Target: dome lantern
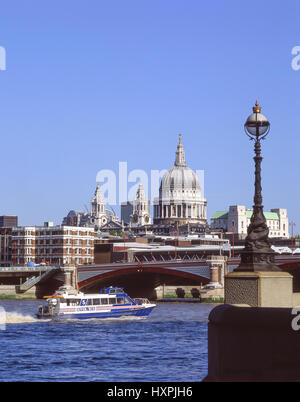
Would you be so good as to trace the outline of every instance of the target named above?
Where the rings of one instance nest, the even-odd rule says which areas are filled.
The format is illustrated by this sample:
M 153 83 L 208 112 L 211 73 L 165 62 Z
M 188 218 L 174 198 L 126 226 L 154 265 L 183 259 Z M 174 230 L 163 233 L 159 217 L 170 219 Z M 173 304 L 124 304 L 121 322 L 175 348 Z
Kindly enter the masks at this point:
M 177 166 L 186 166 L 185 158 L 185 154 L 181 140 L 181 134 L 179 134 L 179 142 L 177 146 L 176 157 L 174 165 Z

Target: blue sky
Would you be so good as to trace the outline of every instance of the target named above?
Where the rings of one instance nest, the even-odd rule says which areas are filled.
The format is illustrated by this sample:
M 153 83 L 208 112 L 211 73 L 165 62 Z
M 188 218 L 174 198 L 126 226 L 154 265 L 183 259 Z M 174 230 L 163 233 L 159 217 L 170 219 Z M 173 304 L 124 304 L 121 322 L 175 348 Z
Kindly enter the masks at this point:
M 107 1 L 49 0 L 3 0 L 1 4 L 0 25 L 0 45 L 6 49 L 6 70 L 0 72 L 1 197 L 0 214 L 18 214 L 20 224 L 40 224 L 49 219 L 58 224 L 70 209 L 84 209 L 84 204 L 88 205 L 95 189 L 97 172 L 102 169 L 113 169 L 117 174 L 119 161 L 127 161 L 129 170 L 142 169 L 149 173 L 151 169 L 167 169 L 173 165 L 178 137 L 181 132 L 188 165 L 194 169 L 205 169 L 205 194 L 208 204 L 208 216 L 233 204 L 252 206 L 254 187 L 253 145 L 244 134 L 243 125 L 256 99 L 262 104 L 262 111 L 271 122 L 271 132 L 262 145 L 263 161 L 263 195 L 265 209 L 287 207 L 290 219 L 297 223 L 296 232 L 300 231 L 298 170 L 299 150 L 300 72 L 291 68 L 292 48 L 300 44 L 299 1 L 251 1 L 150 0 Z

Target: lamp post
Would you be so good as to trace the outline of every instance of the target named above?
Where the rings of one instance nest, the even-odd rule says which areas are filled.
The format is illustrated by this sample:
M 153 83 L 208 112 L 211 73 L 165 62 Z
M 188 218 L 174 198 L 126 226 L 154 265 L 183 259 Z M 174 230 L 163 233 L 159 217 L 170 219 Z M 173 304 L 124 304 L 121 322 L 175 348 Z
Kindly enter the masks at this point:
M 178 240 L 177 235 L 178 237 L 178 233 L 177 229 L 174 233 L 175 237 L 174 238 L 175 254 L 175 260 L 177 260 L 177 250 Z
M 230 228 L 232 232 L 232 246 L 233 244 L 232 252 L 233 250 L 232 256 L 234 259 L 234 233 L 236 226 L 235 228 L 234 222 L 232 222 L 232 226 Z
M 279 267 L 275 265 L 275 253 L 271 248 L 268 236 L 269 231 L 263 211 L 262 198 L 261 175 L 261 164 L 262 160 L 261 151 L 261 140 L 266 138 L 270 129 L 270 124 L 266 117 L 261 112 L 261 108 L 256 101 L 252 114 L 247 119 L 244 126 L 246 133 L 250 139 L 255 141 L 254 146 L 255 157 L 253 158 L 255 163 L 255 187 L 253 212 L 245 241 L 245 246 L 241 253 L 241 260 L 240 264 L 235 270 L 235 272 L 244 271 L 282 271 Z
M 293 221 L 288 224 L 291 226 L 292 230 L 291 243 L 292 251 L 293 253 L 293 227 L 296 226 L 295 221 L 294 223 Z
M 17 245 L 16 241 L 13 242 L 14 250 L 14 266 L 16 266 L 16 245 Z
M 128 237 L 124 232 L 122 236 L 123 237 L 124 245 L 124 264 L 126 261 L 126 250 L 125 243 L 125 239 L 129 238 Z

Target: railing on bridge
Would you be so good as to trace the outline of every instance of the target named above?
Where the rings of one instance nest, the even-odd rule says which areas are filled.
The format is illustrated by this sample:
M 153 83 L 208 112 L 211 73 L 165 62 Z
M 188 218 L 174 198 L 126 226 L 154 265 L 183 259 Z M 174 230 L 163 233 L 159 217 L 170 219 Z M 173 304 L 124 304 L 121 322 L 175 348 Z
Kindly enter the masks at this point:
M 165 258 L 161 255 L 152 256 L 151 258 L 147 258 L 144 254 L 141 259 L 137 256 L 135 256 L 133 261 L 132 262 L 124 261 L 121 262 L 124 263 L 166 263 L 171 261 L 172 262 L 195 261 L 203 261 L 208 257 L 204 254 L 200 256 L 196 254 L 192 255 L 194 256 L 185 255 L 184 254 L 182 258 L 179 254 L 175 259 L 175 257 L 169 256 L 169 258 Z
M 31 267 L 25 266 L 11 266 L 9 267 L 0 267 L 0 273 L 3 272 L 37 272 L 46 271 L 50 269 L 58 269 L 61 267 L 59 266 L 35 266 Z

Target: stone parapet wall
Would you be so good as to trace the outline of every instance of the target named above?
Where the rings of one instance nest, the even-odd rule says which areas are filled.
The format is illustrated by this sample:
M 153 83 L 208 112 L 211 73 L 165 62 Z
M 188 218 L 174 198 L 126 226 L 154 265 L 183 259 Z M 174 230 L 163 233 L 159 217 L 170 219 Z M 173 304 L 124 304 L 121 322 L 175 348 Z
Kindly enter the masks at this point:
M 0 285 L 0 295 L 16 295 L 16 289 L 15 285 Z M 34 286 L 25 293 L 25 294 L 28 298 L 29 295 L 34 297 L 36 292 L 36 287 Z
M 240 307 L 229 305 L 223 305 L 214 308 L 209 315 L 208 334 L 208 374 L 205 381 L 299 381 L 300 375 L 300 330 L 293 329 L 292 322 L 296 319 L 299 325 L 299 321 L 291 308 Z

